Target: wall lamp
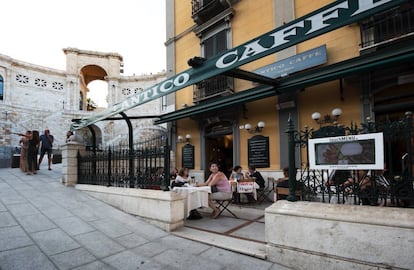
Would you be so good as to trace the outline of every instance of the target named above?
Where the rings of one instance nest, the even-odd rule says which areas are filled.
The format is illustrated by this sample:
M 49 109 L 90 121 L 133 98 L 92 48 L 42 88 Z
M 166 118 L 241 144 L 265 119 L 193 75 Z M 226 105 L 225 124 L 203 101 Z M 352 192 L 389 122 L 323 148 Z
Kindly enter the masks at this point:
M 177 143 L 186 143 L 186 144 L 190 143 L 191 136 L 190 134 L 186 134 L 185 139 L 184 141 L 183 136 L 179 135 L 178 135 L 177 139 Z
M 240 130 L 244 129 L 250 133 L 258 133 L 262 132 L 262 131 L 265 126 L 265 122 L 264 121 L 260 121 L 256 124 L 258 125 L 254 128 L 251 127 L 253 126 L 249 123 L 244 124 L 246 125 L 240 125 L 239 128 Z
M 194 68 L 197 68 L 201 66 L 207 59 L 202 57 L 195 56 L 195 57 L 189 59 L 187 62 L 188 65 Z
M 314 112 L 311 117 L 314 120 L 320 125 L 330 123 L 336 124 L 338 120 L 342 113 L 342 111 L 340 108 L 336 108 L 332 110 L 331 115 L 327 114 L 321 120 L 321 114 L 318 112 Z

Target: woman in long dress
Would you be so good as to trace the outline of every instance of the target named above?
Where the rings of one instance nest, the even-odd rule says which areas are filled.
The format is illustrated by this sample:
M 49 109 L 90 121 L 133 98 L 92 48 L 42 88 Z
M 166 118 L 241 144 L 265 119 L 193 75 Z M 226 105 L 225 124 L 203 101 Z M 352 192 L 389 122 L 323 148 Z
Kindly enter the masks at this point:
M 27 156 L 29 144 L 29 140 L 31 136 L 31 132 L 30 131 L 26 131 L 26 133 L 24 134 L 19 133 L 18 135 L 22 136 L 21 137 L 19 141 L 19 144 L 21 148 L 20 155 L 20 168 L 23 172 L 27 172 L 28 170 Z

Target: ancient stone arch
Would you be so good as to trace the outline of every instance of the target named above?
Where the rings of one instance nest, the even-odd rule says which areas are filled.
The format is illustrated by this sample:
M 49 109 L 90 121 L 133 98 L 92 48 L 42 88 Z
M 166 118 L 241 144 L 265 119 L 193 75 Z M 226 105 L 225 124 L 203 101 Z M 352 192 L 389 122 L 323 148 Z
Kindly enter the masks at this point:
M 87 107 L 86 95 L 87 91 L 87 85 L 94 80 L 101 80 L 108 83 L 108 104 L 109 106 L 115 102 L 115 95 L 116 87 L 119 83 L 123 65 L 123 60 L 122 56 L 116 53 L 105 53 L 93 51 L 81 50 L 74 48 L 65 48 L 63 50 L 66 55 L 66 71 L 75 76 L 79 76 L 79 84 L 80 92 L 83 96 L 82 103 L 83 101 L 82 107 L 85 111 Z M 80 95 L 78 100 L 81 100 Z

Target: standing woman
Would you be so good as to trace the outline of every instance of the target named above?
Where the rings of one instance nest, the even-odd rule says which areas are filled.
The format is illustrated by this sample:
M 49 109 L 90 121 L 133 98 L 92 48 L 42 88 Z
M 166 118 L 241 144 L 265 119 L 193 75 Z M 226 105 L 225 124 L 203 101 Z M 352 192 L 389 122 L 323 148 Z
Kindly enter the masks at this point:
M 38 133 L 33 131 L 32 134 L 31 138 L 29 140 L 28 150 L 27 154 L 28 174 L 37 174 L 37 155 L 40 142 L 40 139 Z
M 26 131 L 26 133 L 25 134 L 19 133 L 14 133 L 21 136 L 20 141 L 19 139 L 19 144 L 21 148 L 20 155 L 20 166 L 19 166 L 22 172 L 28 172 L 27 153 L 28 153 L 29 139 L 30 139 L 32 134 L 31 131 Z

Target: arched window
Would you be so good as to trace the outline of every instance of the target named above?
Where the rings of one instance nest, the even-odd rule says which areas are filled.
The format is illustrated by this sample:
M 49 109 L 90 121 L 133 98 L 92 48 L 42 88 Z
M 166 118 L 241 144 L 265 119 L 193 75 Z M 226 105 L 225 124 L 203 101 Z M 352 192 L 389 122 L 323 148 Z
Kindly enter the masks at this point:
M 0 74 L 0 100 L 3 100 L 4 86 L 4 81 L 2 76 Z
M 83 94 L 80 90 L 79 106 L 79 110 L 83 110 Z

